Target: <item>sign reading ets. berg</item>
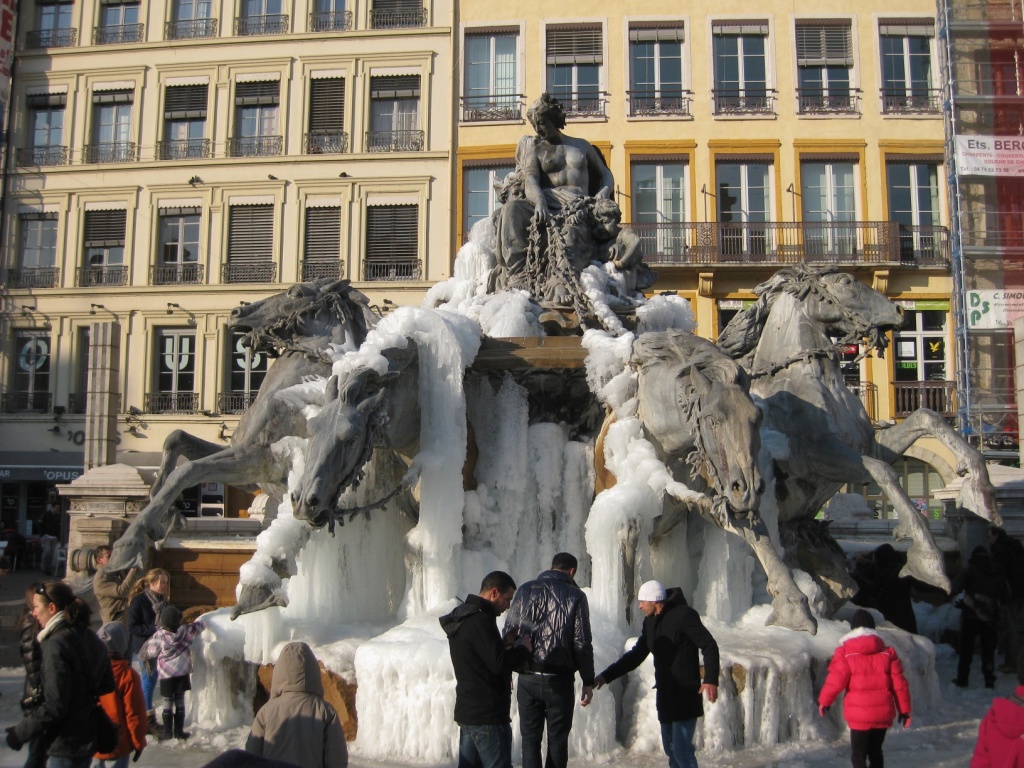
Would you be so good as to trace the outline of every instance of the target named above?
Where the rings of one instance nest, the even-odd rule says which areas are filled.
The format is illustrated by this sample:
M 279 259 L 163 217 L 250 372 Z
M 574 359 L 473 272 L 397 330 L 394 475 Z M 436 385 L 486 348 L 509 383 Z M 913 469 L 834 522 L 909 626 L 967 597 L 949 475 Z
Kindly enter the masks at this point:
M 957 136 L 956 141 L 956 159 L 958 171 L 963 174 L 986 176 L 1007 176 L 1024 177 L 1024 136 Z
M 966 295 L 967 325 L 969 329 L 987 330 L 1009 328 L 1017 318 L 1024 316 L 1024 289 L 990 289 L 986 290 L 969 290 Z

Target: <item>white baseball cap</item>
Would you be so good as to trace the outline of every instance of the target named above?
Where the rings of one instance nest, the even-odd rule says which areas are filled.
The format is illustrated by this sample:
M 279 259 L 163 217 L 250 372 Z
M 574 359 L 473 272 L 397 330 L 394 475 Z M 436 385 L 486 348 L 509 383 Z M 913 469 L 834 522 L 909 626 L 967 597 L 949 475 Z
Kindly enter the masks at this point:
M 657 580 L 651 580 L 642 584 L 637 595 L 639 601 L 654 602 L 664 602 L 666 598 L 666 591 L 663 585 Z

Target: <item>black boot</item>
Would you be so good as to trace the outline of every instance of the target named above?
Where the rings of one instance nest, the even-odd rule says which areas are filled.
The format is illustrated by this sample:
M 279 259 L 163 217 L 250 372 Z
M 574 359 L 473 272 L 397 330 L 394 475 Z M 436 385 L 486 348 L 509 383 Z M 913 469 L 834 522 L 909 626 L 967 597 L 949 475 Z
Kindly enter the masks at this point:
M 173 714 L 168 711 L 163 711 L 162 716 L 163 726 L 162 731 L 157 734 L 158 740 L 163 741 L 172 738 L 173 732 Z
M 175 712 L 173 717 L 174 731 L 174 737 L 177 739 L 186 739 L 190 738 L 190 733 L 184 731 L 185 712 Z

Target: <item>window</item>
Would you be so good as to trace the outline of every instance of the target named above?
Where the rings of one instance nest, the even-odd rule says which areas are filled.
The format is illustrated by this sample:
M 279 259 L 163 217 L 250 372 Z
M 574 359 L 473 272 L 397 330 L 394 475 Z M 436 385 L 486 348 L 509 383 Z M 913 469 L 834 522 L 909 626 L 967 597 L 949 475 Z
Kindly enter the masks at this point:
M 774 92 L 768 91 L 766 52 L 768 25 L 764 23 L 748 23 L 714 22 L 713 27 L 714 89 L 714 109 L 716 115 L 730 114 L 773 113 Z
M 463 96 L 463 121 L 516 120 L 521 118 L 520 98 L 517 93 L 518 85 L 517 58 L 518 34 L 514 31 L 495 32 L 467 34 L 465 41 L 465 80 Z
M 77 31 L 71 27 L 73 7 L 73 2 L 36 2 L 36 28 L 28 33 L 26 42 L 28 47 L 32 48 L 49 47 L 65 47 L 74 46 L 77 41 Z
M 235 101 L 236 106 L 235 127 L 236 137 L 228 141 L 228 155 L 234 157 L 281 155 L 283 148 L 283 137 L 278 134 L 279 92 L 280 83 L 276 80 L 253 82 L 240 82 L 236 84 Z
M 12 287 L 26 288 L 31 287 L 54 287 L 58 284 L 59 271 L 56 267 L 57 251 L 57 213 L 23 213 L 18 216 L 19 230 L 19 267 L 16 279 L 12 280 Z
M 127 281 L 127 267 L 123 265 L 126 227 L 126 210 L 86 210 L 84 220 L 84 251 L 83 266 L 79 272 L 79 286 L 112 285 L 125 285 Z
M 420 76 L 416 75 L 371 77 L 370 108 L 371 129 L 367 137 L 367 151 L 376 152 L 421 151 L 424 147 L 424 137 L 419 125 Z
M 110 91 L 93 93 L 93 117 L 92 144 L 85 148 L 85 162 L 97 163 L 135 162 L 137 145 L 131 141 L 133 96 L 133 91 Z
M 849 113 L 857 111 L 851 88 L 851 73 L 854 62 L 851 26 L 849 21 L 830 22 L 796 22 L 796 44 L 798 75 L 798 109 L 801 114 L 828 113 Z
M 942 512 L 942 501 L 932 496 L 934 492 L 945 489 L 946 483 L 935 469 L 919 459 L 904 457 L 899 459 L 892 465 L 897 474 L 900 485 L 916 508 L 929 519 L 940 520 Z M 891 501 L 875 482 L 863 483 L 859 488 L 851 486 L 850 491 L 864 496 L 870 509 L 874 510 L 875 520 L 893 520 L 898 519 Z
M 418 226 L 419 211 L 417 205 L 381 205 L 367 207 L 367 218 L 364 272 L 364 280 L 388 281 L 393 280 L 415 280 L 420 278 L 420 262 L 418 258 L 419 237 Z
M 235 34 L 241 36 L 276 34 L 288 33 L 289 19 L 288 15 L 282 13 L 282 0 L 240 0 L 241 5 L 239 17 L 235 21 Z
M 234 205 L 229 208 L 229 237 L 227 262 L 224 268 L 223 282 L 233 283 L 273 282 L 276 278 L 276 265 L 273 261 L 274 223 L 274 206 L 270 204 Z
M 190 329 L 158 329 L 156 340 L 156 391 L 147 394 L 146 411 L 152 413 L 191 413 L 198 411 L 198 398 L 194 391 L 196 363 L 196 341 L 195 332 Z
M 932 40 L 935 34 L 934 26 L 930 21 L 906 22 L 888 22 L 880 24 L 880 43 L 882 62 L 882 105 L 884 113 L 939 112 L 939 89 L 934 86 L 932 70 Z
M 256 397 L 266 375 L 268 367 L 268 355 L 264 352 L 254 350 L 245 344 L 245 333 L 233 332 L 230 337 L 231 345 L 229 360 L 229 392 L 221 395 L 218 411 L 222 413 L 243 413 Z
M 166 29 L 166 39 L 175 40 L 209 38 L 217 36 L 218 30 L 218 24 L 217 19 L 212 18 L 212 0 L 174 0 L 172 21 L 168 22 Z
M 195 85 L 168 86 L 165 91 L 164 118 L 164 133 L 165 139 L 158 147 L 159 159 L 165 160 L 210 157 L 210 141 L 204 138 L 207 113 L 208 86 L 204 83 Z
M 631 163 L 631 171 L 633 204 L 632 227 L 640 238 L 644 259 L 650 262 L 669 262 L 681 260 L 686 254 L 686 230 L 683 225 L 686 219 L 686 164 L 681 160 L 640 161 Z
M 196 207 L 162 208 L 159 214 L 159 261 L 154 270 L 152 284 L 194 284 L 202 281 L 202 266 L 198 264 L 200 224 L 200 209 Z
M 854 163 L 847 161 L 803 161 L 801 165 L 801 192 L 803 232 L 805 255 L 808 259 L 853 255 L 857 247 L 855 184 Z
M 604 116 L 604 100 L 600 91 L 601 71 L 603 60 L 603 36 L 601 26 L 548 27 L 546 40 L 547 90 L 561 102 L 567 117 Z
M 372 29 L 380 29 L 410 27 L 421 27 L 426 25 L 426 11 L 422 0 L 372 0 L 370 23 Z
M 14 338 L 14 354 L 12 379 L 9 392 L 4 395 L 4 410 L 8 412 L 21 411 L 33 411 L 48 412 L 51 406 L 50 383 L 49 379 L 51 354 L 50 337 L 46 331 L 16 331 Z
M 478 221 L 489 218 L 501 206 L 497 192 L 507 174 L 514 170 L 514 164 L 511 160 L 506 163 L 488 166 L 477 165 L 464 168 L 463 173 L 463 239 L 468 241 L 471 230 Z
M 763 162 L 719 162 L 716 167 L 717 183 L 717 198 L 720 248 L 723 257 L 729 259 L 763 256 L 772 250 L 768 230 L 765 224 L 769 219 L 770 203 L 770 165 Z
M 310 81 L 310 102 L 308 123 L 309 131 L 306 137 L 306 154 L 314 154 L 343 153 L 348 151 L 348 134 L 344 132 L 344 115 L 346 84 L 344 78 L 323 78 Z
M 900 255 L 902 261 L 916 263 L 922 259 L 942 259 L 944 252 L 944 239 L 941 232 L 939 202 L 939 169 L 937 163 L 923 162 L 891 162 L 886 165 L 888 188 L 889 219 L 899 224 Z
M 684 32 L 681 23 L 649 28 L 631 28 L 629 33 L 630 77 L 629 105 L 631 115 L 673 115 L 688 116 L 690 112 L 689 94 L 683 91 L 683 52 Z
M 325 207 L 307 208 L 305 218 L 303 273 L 303 280 L 312 280 L 324 277 L 338 279 L 342 273 L 341 250 L 341 208 L 337 206 Z
M 78 341 L 75 352 L 75 389 L 69 393 L 68 412 L 76 414 L 85 414 L 87 409 L 89 373 L 89 359 L 91 340 L 91 331 L 89 326 L 85 326 L 78 329 Z
M 18 159 L 21 165 L 50 166 L 67 164 L 69 159 L 67 147 L 63 145 L 63 127 L 65 115 L 66 94 L 41 94 L 27 96 L 26 103 L 28 110 L 29 136 L 29 146 L 20 152 Z
M 346 0 L 316 0 L 314 11 L 310 14 L 309 31 L 337 31 L 352 29 L 352 12 L 346 10 Z
M 955 414 L 953 398 L 953 383 L 947 360 L 948 320 L 949 314 L 948 305 L 941 309 L 904 309 L 904 327 L 893 332 L 894 364 L 894 408 L 896 417 L 906 417 L 919 408 L 925 407 L 944 415 L 951 416 Z
M 140 7 L 138 2 L 115 2 L 100 5 L 100 20 L 99 25 L 94 31 L 94 43 L 98 45 L 105 44 L 119 44 L 144 42 L 144 24 L 139 23 Z

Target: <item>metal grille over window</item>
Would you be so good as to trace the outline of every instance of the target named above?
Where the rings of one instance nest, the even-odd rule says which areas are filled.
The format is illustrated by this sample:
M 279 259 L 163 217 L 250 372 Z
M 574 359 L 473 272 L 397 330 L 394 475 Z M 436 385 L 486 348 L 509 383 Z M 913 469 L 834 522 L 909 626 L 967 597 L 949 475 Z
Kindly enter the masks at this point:
M 270 204 L 261 205 L 232 206 L 229 215 L 229 231 L 228 262 L 224 268 L 223 281 L 229 283 L 273 282 L 276 278 L 276 266 L 273 262 L 273 245 L 274 229 L 273 224 L 274 206 Z
M 556 27 L 547 29 L 547 64 L 601 64 L 603 47 L 602 42 L 601 27 L 567 28 Z
M 343 130 L 344 122 L 345 78 L 312 79 L 310 87 L 309 131 L 306 137 L 306 154 L 344 153 L 348 151 L 348 136 Z
M 341 238 L 341 207 L 324 207 L 322 208 L 310 208 L 306 210 L 303 270 L 303 280 L 312 280 L 325 277 L 337 279 L 341 276 L 340 242 Z
M 421 266 L 418 257 L 418 205 L 382 205 L 367 207 L 366 254 L 364 266 L 364 279 L 368 281 L 413 280 L 420 278 Z

